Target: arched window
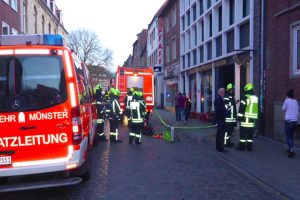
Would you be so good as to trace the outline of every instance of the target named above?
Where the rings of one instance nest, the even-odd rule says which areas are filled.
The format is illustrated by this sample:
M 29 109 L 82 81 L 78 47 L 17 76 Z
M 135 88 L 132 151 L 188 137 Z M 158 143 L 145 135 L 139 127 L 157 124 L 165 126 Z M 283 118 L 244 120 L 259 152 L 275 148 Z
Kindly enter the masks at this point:
M 51 34 L 51 23 L 49 23 L 48 28 L 48 33 Z
M 35 34 L 37 34 L 37 10 L 35 6 L 34 7 L 34 22 Z
M 42 33 L 45 34 L 45 19 L 43 15 L 42 18 Z

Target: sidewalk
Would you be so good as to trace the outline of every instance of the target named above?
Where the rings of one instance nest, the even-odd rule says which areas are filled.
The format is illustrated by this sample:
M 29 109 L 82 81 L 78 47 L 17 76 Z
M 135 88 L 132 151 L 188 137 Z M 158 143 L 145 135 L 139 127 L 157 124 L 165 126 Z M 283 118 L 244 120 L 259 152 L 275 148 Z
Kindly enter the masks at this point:
M 179 129 L 174 132 L 180 137 L 181 133 L 197 141 L 201 145 L 207 145 L 208 149 L 210 149 L 211 153 L 217 156 L 227 164 L 231 166 L 255 181 L 273 192 L 277 192 L 290 199 L 300 199 L 300 153 L 299 149 L 296 149 L 296 156 L 292 159 L 287 157 L 287 145 L 262 136 L 254 137 L 253 152 L 241 151 L 236 151 L 235 148 L 226 148 L 229 152 L 224 154 L 215 151 L 215 138 L 216 128 L 211 128 L 209 129 L 201 129 L 197 130 L 193 129 Z M 158 112 L 166 123 L 173 126 L 188 127 L 211 125 L 212 124 L 203 123 L 194 119 L 188 121 L 187 125 L 184 125 L 183 122 L 176 122 L 175 118 L 175 114 L 164 110 L 157 110 Z M 233 141 L 237 146 L 239 138 L 239 132 L 235 131 Z M 155 113 L 152 118 L 156 118 Z

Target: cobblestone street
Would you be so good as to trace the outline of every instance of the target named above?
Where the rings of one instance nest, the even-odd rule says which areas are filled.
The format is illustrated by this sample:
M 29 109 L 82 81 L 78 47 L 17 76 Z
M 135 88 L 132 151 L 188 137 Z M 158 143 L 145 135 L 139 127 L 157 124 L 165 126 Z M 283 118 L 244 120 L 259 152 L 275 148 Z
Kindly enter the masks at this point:
M 0 194 L 0 200 L 33 199 L 142 199 L 168 199 L 172 200 L 209 199 L 282 199 L 283 197 L 254 181 L 220 159 L 217 152 L 212 151 L 205 142 L 200 143 L 185 135 L 180 136 L 181 142 L 168 143 L 163 140 L 151 138 L 147 136 L 143 136 L 143 142 L 140 146 L 128 144 L 127 128 L 121 128 L 121 138 L 124 142 L 120 144 L 104 143 L 99 143 L 92 151 L 92 176 L 89 182 L 73 187 L 42 190 L 37 190 L 14 193 Z M 160 126 L 158 121 L 154 121 L 154 125 L 156 132 L 160 132 Z

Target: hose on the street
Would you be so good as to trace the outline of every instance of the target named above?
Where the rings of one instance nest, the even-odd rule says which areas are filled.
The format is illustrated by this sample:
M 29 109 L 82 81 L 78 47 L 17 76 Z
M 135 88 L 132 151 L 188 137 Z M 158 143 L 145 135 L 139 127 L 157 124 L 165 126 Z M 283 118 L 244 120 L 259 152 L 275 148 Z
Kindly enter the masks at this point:
M 206 126 L 190 127 L 175 126 L 172 128 L 177 129 L 205 129 L 214 128 L 218 126 L 216 125 L 206 125 Z M 170 125 L 169 125 L 163 120 L 161 116 L 157 111 L 155 108 L 154 111 L 156 115 L 162 124 L 167 127 L 170 127 Z

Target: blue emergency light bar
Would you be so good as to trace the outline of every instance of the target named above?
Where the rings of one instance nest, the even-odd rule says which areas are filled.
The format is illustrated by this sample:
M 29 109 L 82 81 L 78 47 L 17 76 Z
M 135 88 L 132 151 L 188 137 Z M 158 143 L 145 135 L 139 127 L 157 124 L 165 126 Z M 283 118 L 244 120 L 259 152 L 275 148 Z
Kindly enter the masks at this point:
M 50 35 L 52 34 L 45 34 L 43 35 L 0 35 L 0 46 L 7 46 L 26 45 L 38 45 L 57 46 L 62 46 L 64 45 L 63 41 L 63 37 L 60 35 L 56 34 Z

